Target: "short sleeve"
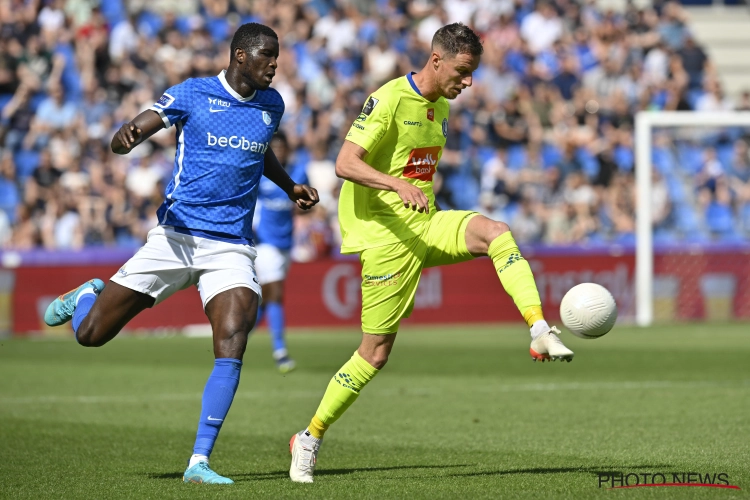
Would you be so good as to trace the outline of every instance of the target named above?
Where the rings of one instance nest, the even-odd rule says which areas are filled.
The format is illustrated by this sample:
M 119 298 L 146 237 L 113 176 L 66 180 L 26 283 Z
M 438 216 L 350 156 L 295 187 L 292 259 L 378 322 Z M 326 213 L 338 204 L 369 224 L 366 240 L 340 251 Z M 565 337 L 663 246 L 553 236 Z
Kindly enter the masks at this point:
M 346 140 L 355 143 L 370 152 L 378 142 L 382 139 L 391 123 L 393 114 L 388 101 L 374 94 L 367 100 L 361 112 L 355 120 L 346 136 Z
M 166 90 L 163 94 L 149 109 L 158 113 L 164 122 L 165 128 L 169 128 L 176 123 L 184 121 L 189 116 L 194 97 L 192 81 L 193 80 L 189 79 Z

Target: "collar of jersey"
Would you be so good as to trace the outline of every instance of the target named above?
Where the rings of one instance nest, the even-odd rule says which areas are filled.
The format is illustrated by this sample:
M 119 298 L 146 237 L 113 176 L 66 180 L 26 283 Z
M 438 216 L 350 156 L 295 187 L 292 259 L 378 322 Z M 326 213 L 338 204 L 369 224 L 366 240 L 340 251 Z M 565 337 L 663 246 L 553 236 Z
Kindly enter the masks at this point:
M 227 70 L 222 70 L 217 76 L 220 82 L 224 88 L 230 95 L 236 99 L 241 102 L 246 102 L 250 101 L 256 96 L 257 90 L 254 91 L 251 95 L 247 97 L 243 97 L 234 90 L 228 83 L 225 76 Z
M 406 77 L 410 85 L 415 92 L 421 97 L 423 97 L 421 92 L 416 85 L 413 79 L 413 74 L 417 74 L 414 72 L 409 72 L 411 73 L 407 73 Z

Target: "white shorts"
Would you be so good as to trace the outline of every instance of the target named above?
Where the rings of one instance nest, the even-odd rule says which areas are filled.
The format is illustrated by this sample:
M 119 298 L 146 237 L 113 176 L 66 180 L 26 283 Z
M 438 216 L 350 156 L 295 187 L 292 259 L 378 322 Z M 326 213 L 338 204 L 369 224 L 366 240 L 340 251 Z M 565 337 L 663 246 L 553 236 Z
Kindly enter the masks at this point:
M 255 272 L 256 249 L 252 245 L 235 244 L 179 233 L 170 226 L 157 226 L 148 233 L 146 244 L 110 279 L 123 286 L 153 297 L 156 305 L 176 292 L 195 284 L 200 293 L 204 309 L 209 301 L 219 293 L 237 287 L 246 287 L 252 289 L 261 299 L 261 288 Z
M 273 245 L 260 243 L 257 247 L 257 255 L 256 262 L 258 280 L 262 286 L 272 282 L 282 281 L 286 278 L 291 262 L 290 251 L 281 250 Z

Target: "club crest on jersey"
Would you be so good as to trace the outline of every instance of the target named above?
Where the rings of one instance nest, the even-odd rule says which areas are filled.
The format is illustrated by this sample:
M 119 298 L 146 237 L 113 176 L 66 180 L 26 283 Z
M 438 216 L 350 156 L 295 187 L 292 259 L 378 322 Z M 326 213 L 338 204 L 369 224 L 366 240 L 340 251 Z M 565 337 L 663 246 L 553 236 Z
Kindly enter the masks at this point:
M 267 126 L 270 125 L 271 125 L 272 121 L 271 115 L 267 111 L 263 111 L 262 114 L 262 118 L 264 122 Z
M 166 108 L 170 106 L 175 100 L 175 98 L 169 94 L 165 92 L 159 99 L 155 104 L 155 105 L 160 107 L 162 108 Z
M 372 112 L 374 108 L 377 104 L 379 100 L 373 97 L 370 97 L 363 108 L 362 113 L 369 116 Z
M 436 167 L 441 149 L 440 145 L 431 147 L 419 148 L 412 149 L 403 172 L 404 177 L 416 179 L 431 182 L 436 171 Z
M 431 108 L 427 110 L 427 119 L 431 121 L 434 121 L 434 108 Z
M 444 118 L 442 122 L 442 131 L 445 138 L 447 138 L 448 132 L 448 123 L 447 118 Z

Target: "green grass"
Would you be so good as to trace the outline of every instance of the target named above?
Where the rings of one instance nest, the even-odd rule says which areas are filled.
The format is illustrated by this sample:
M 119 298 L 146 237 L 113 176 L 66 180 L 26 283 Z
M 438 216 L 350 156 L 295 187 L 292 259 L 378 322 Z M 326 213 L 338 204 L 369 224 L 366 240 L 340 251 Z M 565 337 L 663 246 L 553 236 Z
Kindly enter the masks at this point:
M 237 481 L 232 487 L 181 484 L 181 476 L 192 446 L 200 405 L 200 393 L 213 364 L 209 339 L 123 337 L 100 349 L 83 349 L 70 340 L 0 340 L 0 497 L 13 498 L 514 498 L 740 498 L 750 493 L 750 333 L 744 324 L 666 327 L 643 330 L 621 327 L 597 342 L 564 337 L 577 356 L 573 363 L 532 363 L 528 355 L 528 334 L 518 327 L 469 327 L 403 330 L 387 368 L 364 390 L 361 398 L 327 434 L 313 486 L 294 484 L 288 480 L 288 438 L 308 423 L 333 372 L 349 357 L 358 344 L 358 333 L 293 332 L 288 339 L 300 369 L 284 377 L 275 372 L 266 334 L 251 339 L 237 396 L 212 457 L 212 467 Z M 598 472 L 616 471 L 643 473 L 668 472 L 728 473 L 730 483 L 743 489 L 686 488 L 598 489 Z

